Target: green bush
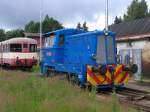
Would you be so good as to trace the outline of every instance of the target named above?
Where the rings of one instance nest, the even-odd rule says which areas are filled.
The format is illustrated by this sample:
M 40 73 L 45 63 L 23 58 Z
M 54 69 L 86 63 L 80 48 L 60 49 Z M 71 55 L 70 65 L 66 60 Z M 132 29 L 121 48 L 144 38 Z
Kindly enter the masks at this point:
M 41 72 L 40 71 L 40 67 L 38 63 L 37 65 L 33 66 L 31 71 L 37 73 Z

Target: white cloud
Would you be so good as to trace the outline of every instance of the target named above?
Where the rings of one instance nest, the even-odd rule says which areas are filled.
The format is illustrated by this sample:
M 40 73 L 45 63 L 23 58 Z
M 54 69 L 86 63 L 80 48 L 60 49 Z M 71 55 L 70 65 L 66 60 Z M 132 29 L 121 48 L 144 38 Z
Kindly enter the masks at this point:
M 105 16 L 106 15 L 102 14 L 101 15 L 95 14 L 93 18 L 93 21 L 85 21 L 87 22 L 87 26 L 88 26 L 90 31 L 98 29 L 96 30 L 103 30 L 105 27 Z M 75 22 L 71 23 L 67 22 L 63 24 L 65 25 L 64 26 L 67 28 L 75 28 L 77 26 L 78 22 Z M 81 25 L 84 23 L 84 19 L 79 17 L 78 16 L 77 21 L 80 21 Z
M 43 15 L 44 15 L 48 14 L 49 16 L 54 18 L 61 22 L 65 27 L 76 27 L 76 24 L 79 22 L 83 23 L 86 20 L 87 24 L 90 28 L 90 30 L 99 29 L 103 29 L 105 26 L 105 0 L 92 0 L 94 1 L 88 0 L 43 0 Z M 12 29 L 13 28 L 23 28 L 25 24 L 31 20 L 39 21 L 40 4 L 40 0 L 1 0 L 0 7 L 0 28 Z M 126 11 L 127 7 L 131 2 L 133 0 L 109 0 L 109 23 L 111 24 L 114 20 L 115 16 L 122 16 Z M 147 1 L 149 5 L 150 3 L 150 0 L 147 0 Z M 150 9 L 150 5 L 149 6 L 149 10 Z
M 105 15 L 103 14 L 99 15 L 97 14 L 95 15 L 94 16 L 94 21 L 88 23 L 87 25 L 89 28 L 89 30 L 95 30 L 95 29 L 99 30 L 103 30 L 105 27 Z

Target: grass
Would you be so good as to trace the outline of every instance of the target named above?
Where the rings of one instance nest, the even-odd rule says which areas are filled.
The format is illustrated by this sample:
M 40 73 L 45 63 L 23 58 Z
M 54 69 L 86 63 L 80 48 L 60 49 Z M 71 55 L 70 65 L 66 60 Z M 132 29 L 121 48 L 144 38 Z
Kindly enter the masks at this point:
M 39 63 L 37 64 L 34 66 L 33 66 L 31 71 L 35 73 L 39 73 L 40 72 L 40 68 Z
M 111 100 L 102 100 L 98 99 L 94 93 L 89 93 L 81 90 L 76 87 L 74 87 L 65 81 L 58 78 L 42 78 L 37 75 L 38 74 L 32 73 L 25 73 L 18 71 L 0 71 L 0 112 L 135 112 L 135 110 L 125 107 L 120 105 L 116 99 L 114 95 Z

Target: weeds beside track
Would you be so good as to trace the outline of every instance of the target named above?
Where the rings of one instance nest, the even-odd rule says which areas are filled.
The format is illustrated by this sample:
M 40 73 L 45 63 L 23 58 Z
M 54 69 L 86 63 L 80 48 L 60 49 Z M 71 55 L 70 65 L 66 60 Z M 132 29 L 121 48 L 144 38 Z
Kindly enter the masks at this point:
M 133 109 L 124 107 L 119 104 L 117 100 L 116 100 L 109 102 L 97 99 L 95 93 L 91 93 L 83 91 L 77 87 L 76 86 L 72 86 L 69 82 L 63 80 L 59 77 L 43 78 L 39 77 L 39 74 L 35 73 L 26 72 L 18 71 L 8 71 L 2 70 L 4 71 L 0 71 L 0 112 L 98 112 L 102 111 L 103 112 L 137 112 Z

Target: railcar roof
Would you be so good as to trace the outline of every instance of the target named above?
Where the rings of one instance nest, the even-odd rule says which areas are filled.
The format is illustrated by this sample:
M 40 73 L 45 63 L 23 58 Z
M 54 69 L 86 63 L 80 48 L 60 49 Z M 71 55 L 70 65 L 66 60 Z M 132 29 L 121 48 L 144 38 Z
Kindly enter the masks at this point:
M 14 38 L 1 42 L 3 44 L 18 43 L 22 43 L 26 42 L 32 44 L 37 44 L 37 41 L 33 39 L 25 37 L 16 37 L 18 38 Z

